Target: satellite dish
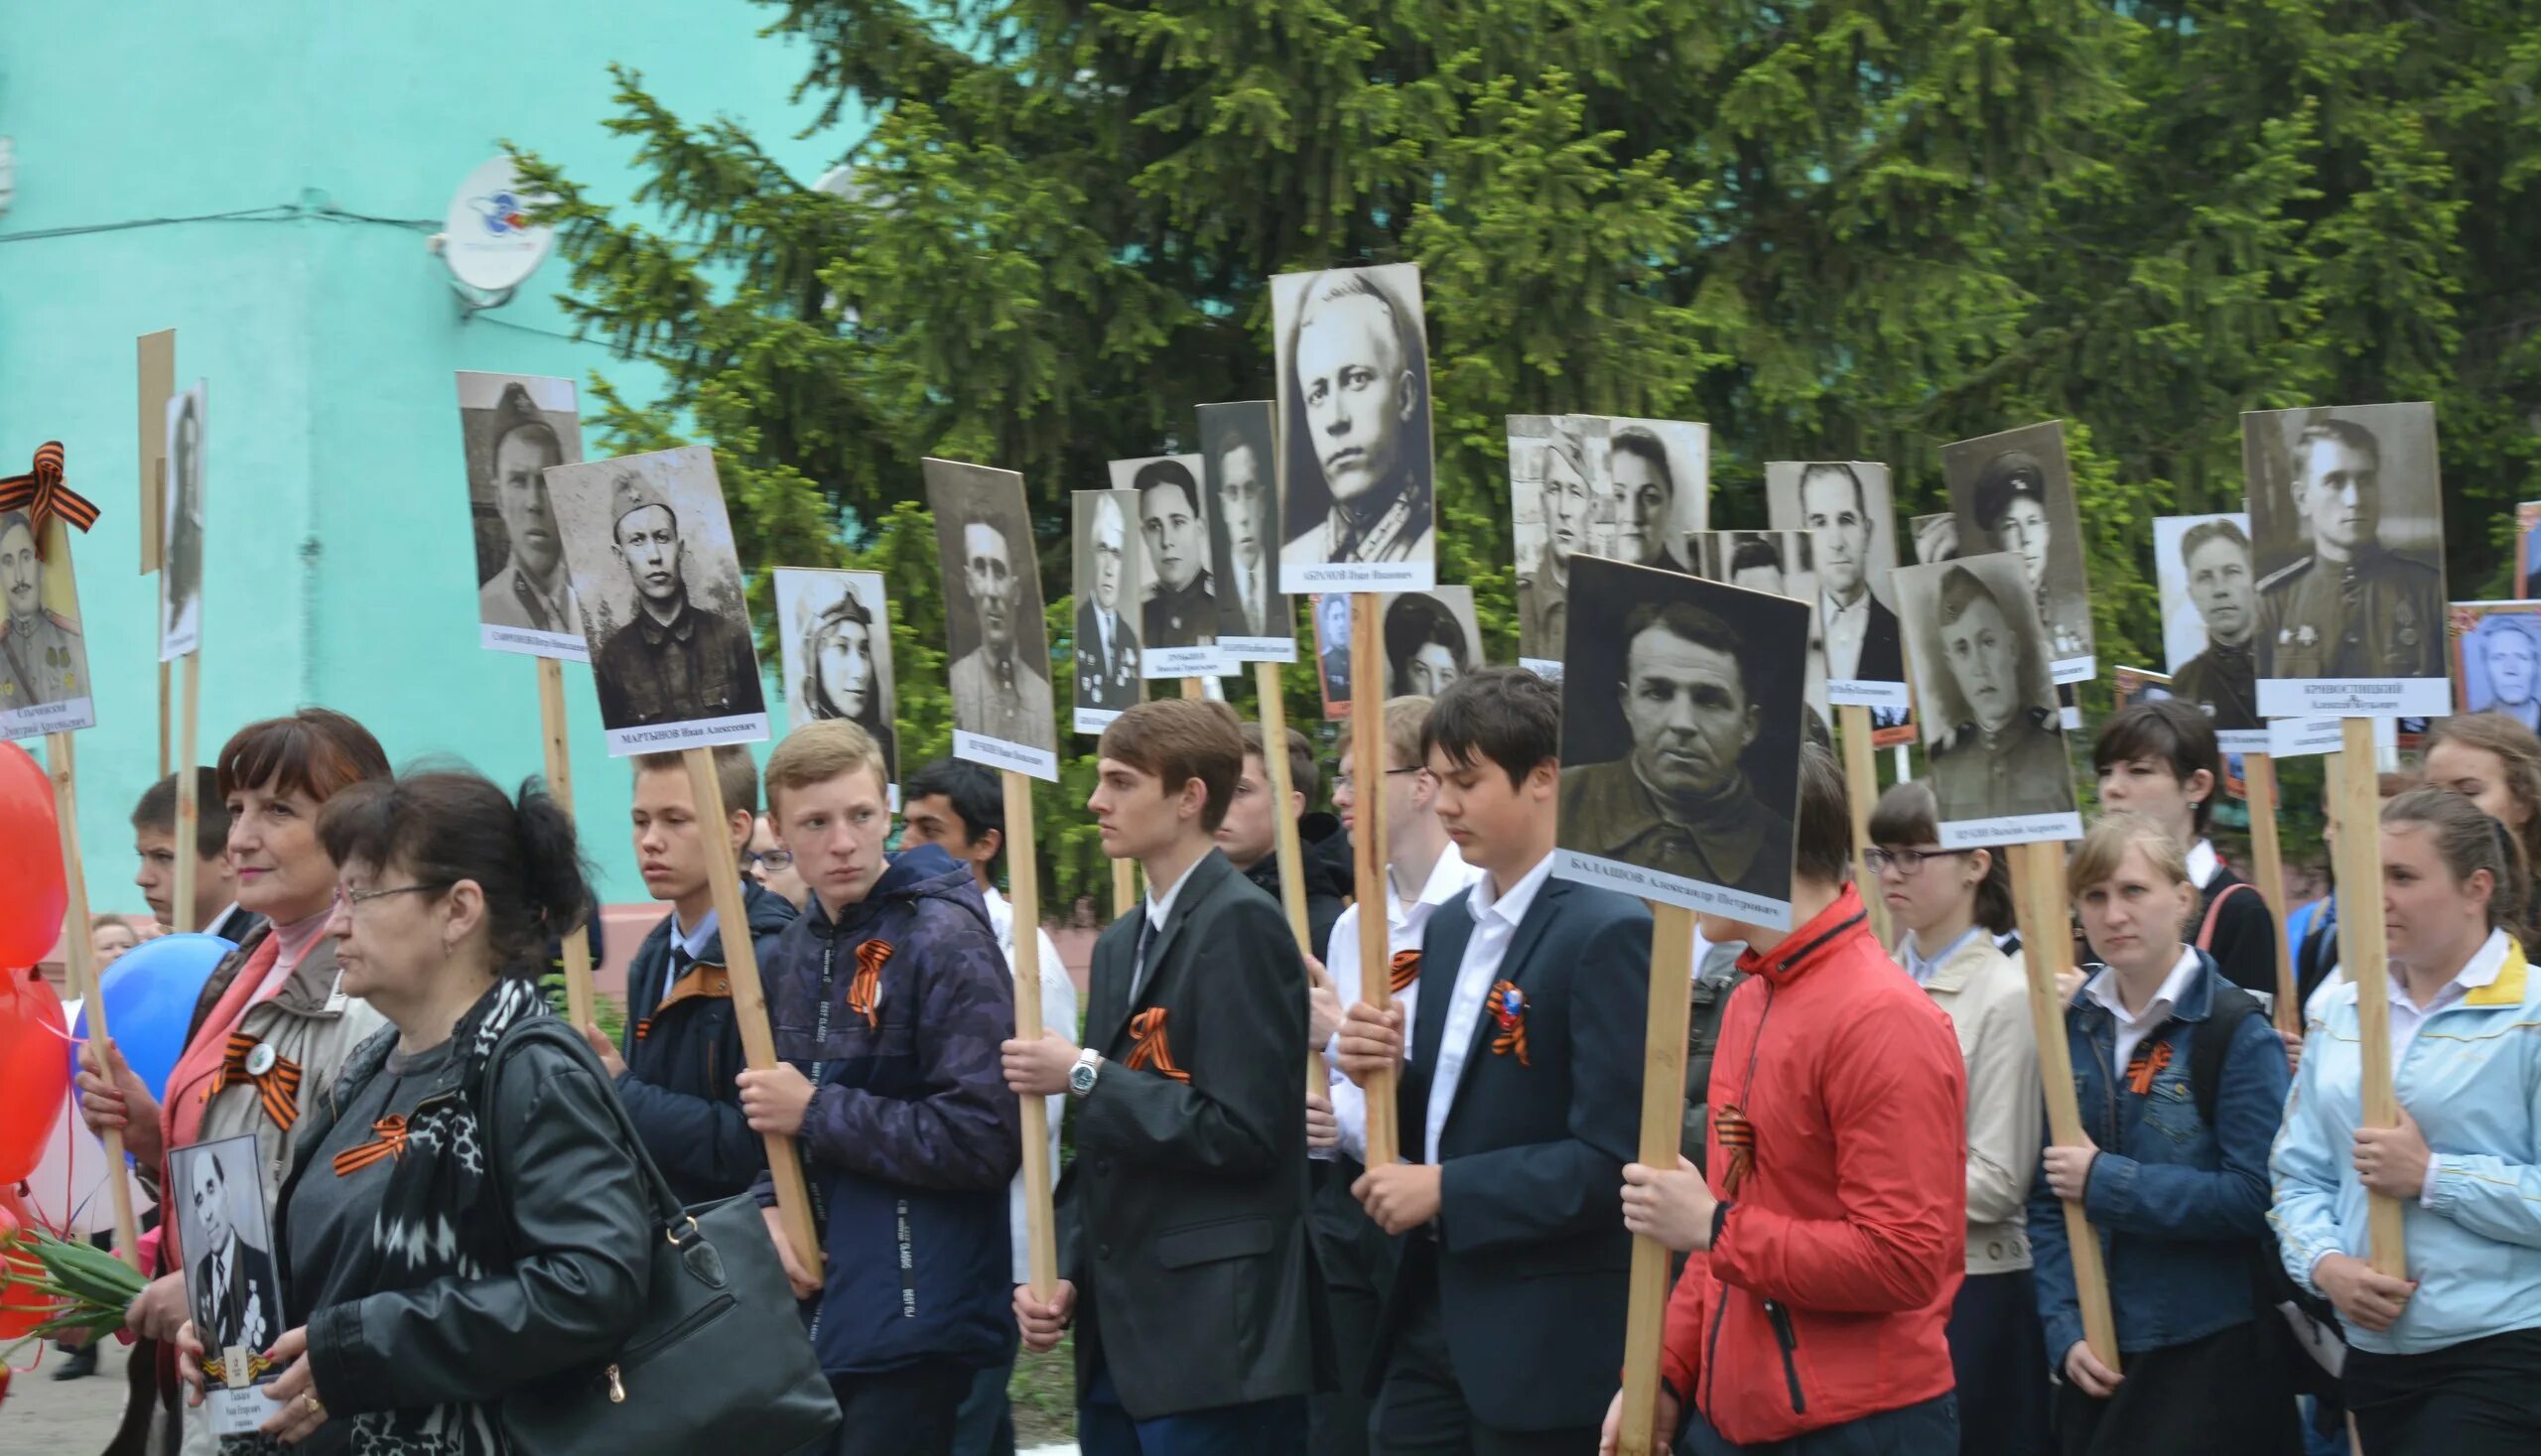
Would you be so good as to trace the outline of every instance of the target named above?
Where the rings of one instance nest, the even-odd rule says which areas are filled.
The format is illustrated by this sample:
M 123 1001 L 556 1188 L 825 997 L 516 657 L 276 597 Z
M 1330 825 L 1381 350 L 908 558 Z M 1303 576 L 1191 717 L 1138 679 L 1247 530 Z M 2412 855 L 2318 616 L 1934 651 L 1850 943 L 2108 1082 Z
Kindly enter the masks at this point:
M 440 253 L 462 291 L 494 296 L 476 304 L 482 308 L 501 303 L 535 272 L 554 246 L 553 228 L 528 222 L 527 212 L 546 199 L 524 195 L 511 157 L 497 157 L 476 167 L 457 189 L 447 214 Z

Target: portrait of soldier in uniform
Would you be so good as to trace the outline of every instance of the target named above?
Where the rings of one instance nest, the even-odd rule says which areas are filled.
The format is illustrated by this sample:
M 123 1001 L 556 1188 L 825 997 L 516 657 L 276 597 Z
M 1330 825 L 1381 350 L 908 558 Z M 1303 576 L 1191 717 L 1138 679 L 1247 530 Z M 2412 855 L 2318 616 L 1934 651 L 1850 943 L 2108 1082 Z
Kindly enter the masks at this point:
M 1282 276 L 1273 280 L 1274 328 L 1279 339 L 1279 406 L 1287 441 L 1282 584 L 1293 590 L 1302 585 L 1287 570 L 1355 564 L 1419 563 L 1418 574 L 1343 574 L 1320 584 L 1427 586 L 1434 571 L 1433 463 L 1427 359 L 1416 267 L 1400 264 Z
M 1149 649 L 1201 646 L 1215 642 L 1219 614 L 1209 563 L 1210 539 L 1195 473 L 1183 459 L 1166 458 L 1138 462 L 1127 485 L 1137 498 L 1148 580 L 1148 594 L 1142 605 L 1143 637 Z
M 1930 739 L 1930 778 L 1944 823 L 2074 813 L 2076 803 L 2031 592 L 2023 567 L 2009 555 L 1992 554 L 1900 571 L 1899 578 L 1906 628 L 1914 636 L 1918 699 L 1936 734 Z
M 1480 665 L 1475 646 L 1478 640 L 1470 587 L 1439 587 L 1425 593 L 1406 593 L 1386 599 L 1382 619 L 1392 696 L 1420 696 L 1434 698 Z
M 931 459 L 924 462 L 928 506 L 934 514 L 946 605 L 950 687 L 956 730 L 1055 756 L 1057 728 L 1039 578 L 1021 477 L 1013 471 Z M 1054 777 L 1056 762 L 1047 760 L 1029 771 Z M 1017 767 L 1002 759 L 991 766 Z
M 1579 417 L 1516 416 L 1509 419 L 1515 533 L 1520 543 L 1518 590 L 1522 657 L 1548 661 L 1557 660 L 1566 634 L 1570 564 L 1574 556 L 1605 556 L 1603 513 L 1608 503 L 1594 473 L 1584 426 Z M 1515 501 L 1523 491 L 1537 508 L 1532 517 L 1516 510 Z
M 2245 460 L 2252 466 L 2254 523 L 2263 551 L 2258 596 L 2257 670 L 2259 679 L 2440 679 L 2446 676 L 2445 599 L 2431 406 L 2383 405 L 2348 409 L 2258 413 L 2244 415 Z M 2418 541 L 2405 550 L 2390 538 L 2403 519 L 2414 527 Z
M 1129 490 L 1074 491 L 1074 507 L 1078 522 L 1074 657 L 1076 709 L 1116 715 L 1142 698 L 1138 635 L 1122 612 L 1123 605 L 1138 595 L 1137 543 L 1128 528 L 1128 512 L 1136 509 L 1137 495 Z
M 572 380 L 461 373 L 462 427 L 467 438 L 470 501 L 493 509 L 494 522 L 481 524 L 478 535 L 479 618 L 482 624 L 579 638 L 582 628 L 563 538 L 545 474 L 550 467 L 581 461 Z M 491 406 L 470 403 L 492 392 Z M 550 404 L 542 409 L 533 389 Z
M 1349 596 L 1336 593 L 1315 596 L 1313 610 L 1317 647 L 1318 676 L 1328 720 L 1346 716 L 1351 699 L 1351 608 Z
M 875 572 L 779 568 L 772 573 L 772 592 L 778 616 L 781 668 L 790 727 L 832 719 L 853 722 L 868 731 L 882 752 L 884 783 L 896 783 L 895 697 L 891 667 L 891 641 L 882 576 Z
M 2494 712 L 2508 717 L 2541 733 L 2541 618 L 2524 602 L 2455 603 L 2455 617 L 2468 629 L 2461 633 L 2460 707 L 2466 713 Z
M 2091 657 L 2093 646 L 2078 520 L 2060 422 L 2048 422 L 1942 447 L 1942 464 L 1955 517 L 1956 551 L 1964 556 L 1997 551 L 2018 560 L 2032 608 L 2047 632 L 2046 652 L 2053 663 Z
M 76 618 L 46 606 L 49 565 L 41 551 L 29 516 L 21 511 L 0 512 L 0 604 L 5 604 L 5 616 L 0 616 L 0 716 L 13 710 L 71 701 L 89 694 L 83 639 Z M 67 551 L 67 532 L 56 524 L 51 529 L 59 551 Z M 67 556 L 57 569 L 67 575 Z
M 2156 550 L 2171 555 L 2161 571 L 2166 628 L 2184 605 L 2200 626 L 2194 654 L 2182 660 L 2179 646 L 2170 647 L 2171 694 L 2207 712 L 2218 731 L 2262 731 L 2265 726 L 2257 710 L 2255 640 L 2258 623 L 2256 583 L 2251 542 L 2240 521 L 2229 515 L 2156 521 Z
M 1293 644 L 1295 625 L 1287 597 L 1279 589 L 1276 567 L 1278 532 L 1277 501 L 1271 465 L 1275 409 L 1268 400 L 1201 406 L 1198 411 L 1214 564 L 1213 587 L 1218 605 L 1217 635 L 1223 646 L 1231 639 L 1278 640 Z

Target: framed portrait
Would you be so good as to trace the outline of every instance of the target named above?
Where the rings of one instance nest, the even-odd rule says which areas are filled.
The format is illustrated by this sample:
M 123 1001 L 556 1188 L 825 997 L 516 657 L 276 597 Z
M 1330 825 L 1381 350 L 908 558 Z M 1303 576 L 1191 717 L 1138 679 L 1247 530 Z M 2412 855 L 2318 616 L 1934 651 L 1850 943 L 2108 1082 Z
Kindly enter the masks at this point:
M 1911 698 L 1905 676 L 1903 641 L 1893 598 L 1897 555 L 1888 466 L 1869 462 L 1768 462 L 1765 466 L 1769 521 L 1775 530 L 1806 532 L 1811 542 L 1818 593 L 1817 602 L 1830 705 L 1866 707 L 1902 722 Z
M 1819 598 L 1814 566 L 1814 542 L 1810 532 L 1798 530 L 1699 531 L 1686 537 L 1696 576 L 1714 582 L 1791 597 L 1814 606 Z M 1803 659 L 1805 674 L 1804 704 L 1822 728 L 1832 728 L 1829 681 L 1822 641 L 1823 619 L 1811 611 Z
M 1605 557 L 1684 574 L 1694 570 L 1684 541 L 1688 534 L 1708 530 L 1708 426 L 1704 423 L 1608 416 L 1605 421 L 1606 482 L 1613 495 L 1613 526 Z
M 458 371 L 457 381 L 468 491 L 475 550 L 475 578 L 481 644 L 486 649 L 579 662 L 589 661 L 562 537 L 544 473 L 549 467 L 583 461 L 575 381 L 567 378 Z
M 1280 584 L 1277 559 L 1280 525 L 1275 472 L 1278 410 L 1272 400 L 1202 405 L 1197 408 L 1205 510 L 1210 526 L 1212 573 L 1218 608 L 1217 644 L 1228 662 L 1293 662 L 1297 651 L 1295 611 Z
M 1908 524 L 1908 542 L 1913 564 L 1927 564 L 1954 560 L 1958 555 L 1956 517 L 1947 511 L 1912 516 Z
M 1018 472 L 929 458 L 923 463 L 928 506 L 934 516 L 946 610 L 948 675 L 955 720 L 954 754 L 958 758 L 1057 781 L 1057 728 L 1041 584 L 1022 478 Z
M 1607 472 L 1609 422 L 1602 417 L 1570 415 L 1514 415 L 1506 417 L 1520 628 L 1520 665 L 1549 680 L 1559 680 L 1569 598 L 1568 563 L 1576 557 L 1612 558 L 1616 549 L 1617 507 Z
M 72 530 L 58 515 L 48 519 L 40 539 L 27 511 L 0 512 L 0 738 L 15 739 L 92 728 L 96 720 L 72 560 Z
M 1144 699 L 1140 626 L 1135 606 L 1144 598 L 1144 549 L 1137 522 L 1138 502 L 1136 491 L 1118 489 L 1072 491 L 1074 549 L 1073 731 L 1098 735 L 1127 708 Z
M 221 1434 L 244 1434 L 271 1417 L 275 1408 L 258 1388 L 277 1380 L 284 1371 L 264 1361 L 264 1352 L 295 1324 L 282 1305 L 279 1269 L 263 1186 L 263 1160 L 255 1135 L 242 1135 L 171 1149 L 168 1156 L 172 1188 L 167 1199 L 175 1215 L 189 1308 L 204 1353 L 201 1363 L 214 1429 Z
M 198 380 L 193 386 L 170 397 L 167 408 L 165 516 L 162 527 L 163 550 L 159 575 L 161 662 L 169 662 L 199 649 L 203 582 L 205 465 L 207 427 L 207 381 Z
M 2258 574 L 2257 704 L 2263 717 L 2435 717 L 2451 712 L 2438 446 L 2433 406 L 2422 402 L 2243 413 L 2244 463 Z
M 2055 682 L 2066 685 L 2090 680 L 2096 672 L 2084 555 L 2062 421 L 2051 421 L 1943 446 L 1940 456 L 1960 553 L 2006 553 L 2018 562 L 2046 636 Z
M 1140 630 L 1142 672 L 1149 678 L 1217 677 L 1228 670 L 1229 660 L 1216 642 L 1220 614 L 1210 521 L 1204 505 L 1204 458 L 1196 454 L 1112 461 L 1108 466 L 1113 490 L 1128 493 L 1135 508 L 1130 524 L 1139 537 L 1142 559 L 1137 616 Z
M 1419 271 L 1410 263 L 1278 275 L 1271 280 L 1281 443 L 1281 590 L 1290 593 L 1419 590 L 1435 584 L 1435 509 L 1430 378 Z
M 1454 682 L 1485 665 L 1475 600 L 1471 587 L 1449 584 L 1417 592 L 1378 595 L 1377 612 L 1385 671 L 1383 697 L 1417 696 L 1436 697 Z M 1314 598 L 1319 671 L 1327 719 L 1347 718 L 1351 702 L 1351 618 L 1347 595 L 1334 594 Z
M 2004 552 L 1901 569 L 1896 577 L 1911 671 L 1927 748 L 1928 778 L 1937 798 L 1941 847 L 1953 849 L 2080 837 L 2082 831 L 2044 625 L 2034 608 L 2034 592 L 2022 559 Z
M 1347 719 L 1351 710 L 1353 679 L 1351 655 L 1351 602 L 1349 595 L 1337 593 L 1309 596 L 1309 608 L 1314 628 L 1318 682 L 1327 722 Z
M 2489 712 L 2502 714 L 2541 733 L 2541 600 L 2491 601 L 2452 603 L 2450 629 L 2458 711 L 2464 714 Z
M 710 447 L 690 447 L 549 467 L 546 477 L 589 652 L 609 753 L 618 756 L 764 740 L 768 735 L 766 698 L 744 596 L 744 579 Z
M 2119 666 L 2112 669 L 2111 679 L 2113 706 L 2120 711 L 2143 702 L 2175 697 L 2172 675 L 2150 669 L 2130 666 Z
M 2246 513 L 2159 517 L 2152 522 L 2166 665 L 2176 684 L 2175 696 L 2197 705 L 2213 720 L 2219 742 L 2228 753 L 2268 752 L 2265 725 L 2256 708 L 2257 574 Z
M 1804 684 L 1802 663 L 1814 604 L 1805 600 L 1637 565 L 1584 558 L 1575 564 L 1577 588 L 1565 646 L 1555 874 L 1760 926 L 1790 926 Z
M 2541 586 L 2541 502 L 2521 502 L 2516 507 L 2517 576 L 2519 596 L 2523 598 L 2534 598 L 2537 586 Z
M 881 749 L 885 782 L 896 806 L 896 725 L 898 721 L 891 627 L 883 576 L 880 572 L 777 567 L 770 576 L 777 620 L 782 687 L 789 729 L 819 721 L 846 720 L 865 728 Z

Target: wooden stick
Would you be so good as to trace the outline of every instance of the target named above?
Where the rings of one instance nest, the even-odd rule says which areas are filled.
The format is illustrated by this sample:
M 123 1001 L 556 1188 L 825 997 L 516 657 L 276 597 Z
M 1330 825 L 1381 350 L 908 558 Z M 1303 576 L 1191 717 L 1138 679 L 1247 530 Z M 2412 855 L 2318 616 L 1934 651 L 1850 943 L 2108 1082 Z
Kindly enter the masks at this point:
M 140 506 L 136 523 L 140 575 L 148 576 L 162 570 L 164 554 L 167 420 L 168 404 L 175 391 L 175 331 L 171 330 L 140 335 L 136 338 L 138 426 L 137 458 Z
M 1869 826 L 1878 790 L 1876 760 L 1871 738 L 1870 709 L 1859 705 L 1838 705 L 1837 712 L 1856 858 L 1855 874 L 1873 934 L 1882 946 L 1894 950 L 1884 899 L 1879 890 L 1878 879 L 1864 857 L 1871 848 Z
M 169 662 L 163 661 L 158 664 L 158 714 L 159 777 L 164 779 L 173 772 L 172 698 L 172 668 Z
M 2250 824 L 2253 864 L 2260 892 L 2269 909 L 2276 950 L 2274 1025 L 2282 1032 L 2299 1035 L 2304 1024 L 2291 943 L 2287 935 L 2276 780 L 2270 753 L 2243 754 L 2244 787 Z
M 199 653 L 187 653 L 177 665 L 182 669 L 183 685 L 178 733 L 178 759 L 184 770 L 177 775 L 175 883 L 171 908 L 171 928 L 178 933 L 188 933 L 203 929 L 194 921 L 198 859 L 194 850 L 200 823 L 197 764 L 201 667 Z
M 1008 893 L 1016 952 L 1014 963 L 1016 1039 L 1036 1041 L 1043 1035 L 1038 960 L 1038 892 L 1030 777 L 1014 770 L 1001 770 L 1004 798 L 1005 846 L 1010 881 Z M 1041 1097 L 1021 1098 L 1023 1174 L 1029 1284 L 1036 1299 L 1052 1298 L 1056 1279 L 1055 1236 L 1046 1103 Z
M 545 776 L 550 797 L 572 818 L 575 806 L 561 661 L 544 657 L 536 659 L 544 750 Z M 577 1030 L 596 1024 L 596 991 L 587 929 L 578 929 L 560 938 L 570 1020 Z M 720 813 L 715 820 L 700 819 L 701 824 L 711 827 L 723 824 Z M 737 921 L 726 921 L 719 914 L 719 922 L 746 925 L 746 913 Z
M 1683 1125 L 1692 954 L 1695 925 L 1693 910 L 1655 902 L 1638 1161 L 1651 1168 L 1673 1169 L 1679 1156 Z M 1655 1437 L 1653 1427 L 1671 1271 L 1671 1251 L 1655 1238 L 1636 1236 L 1633 1241 L 1618 1451 L 1624 1456 L 1664 1455 L 1673 1432 Z
M 2351 717 L 2342 720 L 2342 741 L 2333 798 L 2333 822 L 2337 831 L 2340 952 L 2348 979 L 2356 986 L 2361 1063 L 2360 1097 L 2363 1126 L 2394 1127 L 2400 1123 L 2390 1057 L 2387 956 L 2378 842 L 2378 770 L 2370 719 Z M 2373 1192 L 2368 1195 L 2369 1262 L 2376 1271 L 2396 1278 L 2407 1275 L 2402 1207 L 2395 1198 Z
M 2009 846 L 2030 1008 L 2048 1111 L 2052 1146 L 2095 1147 L 2082 1127 L 2058 978 L 2071 967 L 2072 945 L 2064 892 L 2065 868 L 2061 846 L 2050 841 Z M 2100 1244 L 2078 1201 L 2066 1201 L 2064 1215 L 2086 1343 L 2093 1356 L 2113 1372 L 2121 1370 L 2114 1320 Z
M 712 747 L 681 750 L 690 777 L 720 926 L 734 1014 L 743 1043 L 745 1064 L 752 1070 L 773 1070 L 778 1064 L 765 996 L 739 879 L 738 863 L 726 825 L 726 810 Z M 823 1255 L 815 1229 L 805 1171 L 793 1137 L 771 1133 L 763 1135 L 781 1223 L 803 1268 L 817 1276 L 822 1268 Z
M 1202 678 L 1195 676 L 1181 678 L 1181 697 L 1186 700 L 1204 700 L 1206 696 L 1205 686 Z
M 1286 746 L 1287 730 L 1276 663 L 1262 660 L 1254 663 L 1264 744 L 1264 763 L 1273 810 L 1275 857 L 1282 906 L 1302 960 L 1315 960 L 1303 882 L 1301 851 L 1295 817 L 1284 810 L 1294 788 Z M 1318 1047 L 1307 1048 L 1308 1091 L 1320 1095 L 1329 1076 Z
M 1383 785 L 1385 781 L 1383 663 L 1377 593 L 1351 593 L 1351 664 L 1350 750 L 1354 781 L 1359 787 L 1353 842 L 1355 892 L 1359 913 L 1361 1001 L 1381 1011 L 1391 1006 L 1390 928 L 1385 912 L 1387 863 Z M 1372 1074 L 1363 1085 L 1366 1107 L 1366 1167 L 1395 1164 L 1402 1155 L 1396 1069 Z
M 92 939 L 88 929 L 90 912 L 78 832 L 72 738 L 67 731 L 47 734 L 47 760 L 54 787 L 61 849 L 65 861 L 67 885 L 66 958 L 70 990 L 82 1003 L 98 1066 L 103 1064 L 111 1039 L 105 999 L 99 991 Z M 116 1255 L 137 1270 L 141 1270 L 139 1244 L 122 1131 L 109 1127 L 102 1136 L 115 1224 Z M 180 836 L 178 861 L 182 866 L 193 860 L 190 837 Z
M 1112 860 L 1113 873 L 1112 916 L 1116 919 L 1129 914 L 1136 901 L 1136 860 L 1126 858 Z

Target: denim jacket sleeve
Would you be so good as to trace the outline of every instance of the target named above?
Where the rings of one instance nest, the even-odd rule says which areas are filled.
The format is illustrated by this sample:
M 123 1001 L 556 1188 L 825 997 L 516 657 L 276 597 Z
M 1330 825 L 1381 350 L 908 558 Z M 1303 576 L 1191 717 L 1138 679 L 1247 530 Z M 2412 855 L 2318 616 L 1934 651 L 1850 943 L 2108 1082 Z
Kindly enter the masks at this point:
M 2051 1371 L 2062 1371 L 2065 1353 L 2083 1336 L 2063 1201 L 2052 1192 L 2044 1175 L 2043 1148 L 2037 1160 L 2038 1174 L 2032 1179 L 2027 1216 L 2034 1271 L 2034 1295 L 2044 1330 L 2046 1351 Z
M 2213 1131 L 2220 1166 L 2211 1171 L 2185 1164 L 2143 1162 L 2105 1149 L 2092 1162 L 2084 1188 L 2084 1209 L 2092 1221 L 2116 1231 L 2169 1239 L 2209 1240 L 2252 1238 L 2263 1232 L 2270 1203 L 2268 1164 L 2270 1146 L 2285 1113 L 2289 1080 L 2282 1043 L 2263 1017 L 2247 1016 L 2234 1034 L 2217 1091 Z M 2194 1036 L 2191 1028 L 2177 1033 L 2183 1045 Z
M 2273 1200 L 2269 1220 L 2278 1238 L 2280 1258 L 2289 1277 L 2301 1288 L 2319 1294 L 2312 1272 L 2324 1256 L 2344 1252 L 2339 1215 L 2339 1198 L 2348 1165 L 2349 1127 L 2337 1124 L 2319 1089 L 2323 1062 L 2332 1052 L 2319 1022 L 2315 1022 L 2271 1157 Z

